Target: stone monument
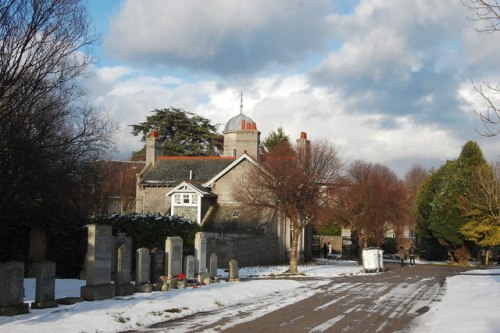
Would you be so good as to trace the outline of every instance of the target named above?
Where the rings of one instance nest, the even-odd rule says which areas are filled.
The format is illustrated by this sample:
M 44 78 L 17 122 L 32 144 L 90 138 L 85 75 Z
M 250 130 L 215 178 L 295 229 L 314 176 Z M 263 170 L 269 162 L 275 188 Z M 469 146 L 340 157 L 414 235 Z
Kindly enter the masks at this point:
M 55 299 L 55 286 L 56 264 L 53 262 L 48 261 L 44 261 L 35 265 L 36 271 L 36 285 L 35 302 L 31 302 L 31 308 L 36 309 L 48 308 L 57 307 L 58 303 Z
M 135 281 L 135 285 L 134 292 L 143 292 L 147 293 L 152 292 L 152 286 L 150 283 L 150 275 L 151 269 L 150 264 L 151 258 L 149 249 L 145 248 L 140 248 L 136 250 L 136 258 Z
M 229 261 L 229 282 L 233 282 L 240 281 L 239 276 L 239 269 L 237 260 L 233 259 Z
M 123 296 L 132 295 L 134 292 L 134 287 L 131 283 L 131 250 L 126 243 L 120 246 L 117 251 L 117 270 L 115 276 L 115 296 Z
M 207 271 L 206 267 L 207 257 L 207 238 L 204 232 L 197 232 L 195 236 L 195 274 L 206 273 Z
M 210 278 L 213 278 L 218 276 L 217 272 L 218 260 L 217 255 L 214 253 L 212 253 L 209 260 L 209 272 Z
M 183 247 L 183 242 L 182 238 L 177 236 L 167 237 L 165 244 L 165 274 L 173 277 L 171 278 L 177 277 L 178 274 L 182 272 Z
M 163 281 L 161 280 L 161 276 L 165 275 L 164 258 L 164 250 L 157 248 L 153 248 L 151 251 L 151 262 L 150 260 L 151 271 L 150 280 L 153 286 L 153 290 L 159 291 L 163 285 Z
M 185 276 L 186 280 L 194 280 L 195 278 L 194 269 L 195 261 L 194 257 L 195 256 L 189 255 L 185 257 L 185 262 L 184 266 L 185 272 Z
M 114 297 L 115 289 L 114 285 L 110 283 L 111 271 L 111 264 L 113 248 L 112 227 L 108 225 L 102 225 L 92 224 L 88 226 L 88 241 L 86 257 L 87 266 L 86 277 L 86 285 L 81 287 L 81 297 L 85 300 L 90 301 L 108 299 Z
M 23 302 L 24 280 L 24 262 L 11 261 L 11 262 L 0 263 L 0 316 L 11 316 L 29 313 L 29 304 Z

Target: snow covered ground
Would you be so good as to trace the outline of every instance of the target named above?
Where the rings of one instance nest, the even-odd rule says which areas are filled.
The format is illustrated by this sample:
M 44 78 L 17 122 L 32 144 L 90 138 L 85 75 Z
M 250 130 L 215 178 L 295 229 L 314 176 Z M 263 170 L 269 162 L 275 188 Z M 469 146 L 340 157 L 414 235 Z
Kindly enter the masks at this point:
M 109 300 L 90 302 L 83 302 L 72 305 L 61 305 L 57 308 L 36 310 L 31 308 L 29 314 L 12 317 L 0 317 L 0 332 L 116 332 L 144 327 L 170 319 L 180 318 L 200 312 L 214 310 L 239 303 L 250 298 L 257 300 L 268 295 L 285 293 L 292 289 L 316 286 L 329 282 L 325 278 L 343 275 L 362 274 L 362 267 L 353 262 L 333 261 L 329 264 L 300 266 L 299 270 L 306 276 L 317 277 L 312 283 L 290 280 L 277 280 L 272 277 L 283 272 L 289 267 L 283 266 L 240 268 L 240 277 L 260 277 L 252 280 L 231 283 L 223 282 L 193 289 L 182 289 L 120 297 Z M 500 275 L 490 275 L 494 273 L 500 274 L 500 270 L 481 270 L 450 278 L 447 282 L 447 291 L 442 301 L 436 304 L 425 314 L 419 318 L 414 332 L 474 332 L 487 333 L 500 332 L 500 320 L 498 316 L 498 301 L 500 297 Z M 56 298 L 71 296 L 79 296 L 79 288 L 86 282 L 79 280 L 56 280 Z M 34 301 L 35 287 L 35 279 L 25 279 L 25 302 Z M 227 276 L 226 272 L 219 270 L 221 277 Z M 291 298 L 289 302 L 294 303 L 300 300 Z

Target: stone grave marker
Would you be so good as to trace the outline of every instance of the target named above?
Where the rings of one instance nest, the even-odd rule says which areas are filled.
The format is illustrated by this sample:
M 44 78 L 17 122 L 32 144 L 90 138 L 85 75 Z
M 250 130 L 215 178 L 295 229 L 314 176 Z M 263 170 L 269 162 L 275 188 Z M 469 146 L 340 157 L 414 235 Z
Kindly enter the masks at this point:
M 111 268 L 112 266 L 111 275 L 111 279 L 114 280 L 116 279 L 116 274 L 118 267 L 118 263 L 117 258 L 118 248 L 124 244 L 126 244 L 130 250 L 133 246 L 132 238 L 127 236 L 125 233 L 121 232 L 116 236 L 113 236 L 114 250 L 112 256 L 112 263 Z
M 131 283 L 131 250 L 125 242 L 118 248 L 117 253 L 117 268 L 115 282 L 115 296 L 123 296 L 132 295 L 134 292 L 134 287 Z
M 165 244 L 165 260 L 166 264 L 165 265 L 166 271 L 165 273 L 173 278 L 177 277 L 178 274 L 182 272 L 183 247 L 183 242 L 182 238 L 177 236 L 167 237 Z
M 218 260 L 217 255 L 214 253 L 212 253 L 209 260 L 209 274 L 211 278 L 213 278 L 217 276 Z
M 12 261 L 10 262 L 0 263 L 0 316 L 11 316 L 29 313 L 29 304 L 23 302 L 24 280 L 24 262 Z
M 108 225 L 100 225 L 92 224 L 88 226 L 88 241 L 86 257 L 87 266 L 86 279 L 86 285 L 81 287 L 81 297 L 85 300 L 90 300 L 88 301 L 107 299 L 114 297 L 115 290 L 114 285 L 110 283 L 111 271 L 111 263 L 113 248 L 112 227 Z
M 232 282 L 239 281 L 239 269 L 237 260 L 233 259 L 232 258 L 229 262 L 229 282 Z
M 195 261 L 194 256 L 190 255 L 189 255 L 185 257 L 185 265 L 184 263 L 185 271 L 185 276 L 186 280 L 192 280 L 195 278 L 194 269 Z
M 152 292 L 152 286 L 150 283 L 150 276 L 151 268 L 150 266 L 151 258 L 149 249 L 145 248 L 140 248 L 136 250 L 136 258 L 135 281 L 135 289 L 134 287 L 135 292 Z
M 45 261 L 35 265 L 36 269 L 36 285 L 35 302 L 31 302 L 31 308 L 37 309 L 57 307 L 58 303 L 55 299 L 55 286 L 56 264 L 50 261 Z
M 205 233 L 201 232 L 197 232 L 195 236 L 195 275 L 201 273 L 207 272 L 207 266 L 206 268 L 207 258 L 207 238 Z
M 150 280 L 153 285 L 153 290 L 161 290 L 163 283 L 160 277 L 165 274 L 164 259 L 164 255 L 165 255 L 163 250 L 159 248 L 153 248 L 151 251 L 151 259 L 150 263 L 151 267 L 151 271 Z

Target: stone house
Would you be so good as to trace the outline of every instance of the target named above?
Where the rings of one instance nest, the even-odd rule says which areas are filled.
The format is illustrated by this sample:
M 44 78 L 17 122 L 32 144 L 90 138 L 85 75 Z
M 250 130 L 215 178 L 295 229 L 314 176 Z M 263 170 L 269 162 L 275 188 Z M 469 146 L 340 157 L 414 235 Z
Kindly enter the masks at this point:
M 227 122 L 223 131 L 224 147 L 222 156 L 161 156 L 161 145 L 158 132 L 152 131 L 146 141 L 146 165 L 137 176 L 136 199 L 136 213 L 154 213 L 183 216 L 200 224 L 207 237 L 208 252 L 217 252 L 220 265 L 226 265 L 231 258 L 237 259 L 241 265 L 256 265 L 282 262 L 287 259 L 291 242 L 291 231 L 289 223 L 275 210 L 266 210 L 256 211 L 233 200 L 232 193 L 238 187 L 250 168 L 259 164 L 260 133 L 255 122 L 241 111 Z M 308 229 L 302 236 L 300 253 L 303 259 L 311 256 L 309 239 L 312 233 Z M 297 144 L 310 144 L 304 132 L 301 138 Z

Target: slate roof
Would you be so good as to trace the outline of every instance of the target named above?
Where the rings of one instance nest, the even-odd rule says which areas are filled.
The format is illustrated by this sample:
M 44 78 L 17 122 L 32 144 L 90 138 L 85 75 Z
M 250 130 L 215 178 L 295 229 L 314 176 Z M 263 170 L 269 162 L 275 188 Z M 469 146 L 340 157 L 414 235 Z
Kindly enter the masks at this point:
M 140 185 L 145 186 L 174 186 L 184 181 L 190 181 L 190 175 L 192 172 L 192 181 L 199 183 L 205 182 L 211 179 L 228 166 L 236 159 L 232 157 L 207 156 L 191 157 L 165 157 L 161 156 L 156 162 L 154 166 L 149 166 L 144 172 L 141 178 Z

